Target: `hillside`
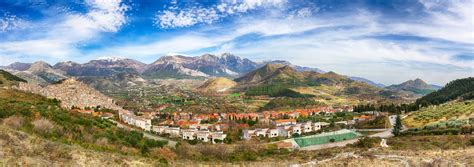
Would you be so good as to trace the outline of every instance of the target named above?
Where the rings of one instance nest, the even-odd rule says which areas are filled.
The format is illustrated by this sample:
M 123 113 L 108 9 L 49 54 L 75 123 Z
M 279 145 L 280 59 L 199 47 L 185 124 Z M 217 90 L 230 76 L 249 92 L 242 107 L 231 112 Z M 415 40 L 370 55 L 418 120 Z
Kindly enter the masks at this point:
M 237 83 L 229 79 L 220 77 L 221 78 L 215 78 L 207 80 L 204 84 L 199 87 L 198 86 L 198 90 L 204 91 L 217 92 L 223 92 L 228 90 L 236 85 Z
M 371 97 L 377 96 L 381 89 L 362 82 L 355 81 L 347 77 L 334 72 L 320 73 L 309 71 L 300 72 L 287 65 L 277 64 L 268 64 L 239 78 L 235 79 L 237 83 L 236 90 L 245 90 L 247 95 L 264 95 L 277 96 L 300 97 L 316 97 L 324 99 L 335 99 L 339 96 L 343 95 Z
M 470 77 L 468 78 L 458 79 L 450 82 L 445 86 L 439 90 L 431 93 L 421 98 L 416 101 L 417 104 L 425 105 L 434 104 L 439 104 L 452 100 L 459 98 L 466 99 L 464 100 L 473 99 L 474 97 L 474 77 Z
M 465 122 L 470 119 L 474 119 L 474 101 L 470 100 L 471 101 L 455 101 L 442 104 L 438 105 L 428 106 L 430 107 L 424 107 L 417 111 L 410 113 L 404 120 L 404 124 L 409 127 L 422 127 L 428 125 L 434 125 L 442 122 L 447 123 Z
M 151 166 L 161 164 L 160 159 L 143 157 L 131 155 L 124 155 L 117 153 L 88 149 L 75 145 L 70 145 L 45 139 L 40 136 L 34 134 L 30 134 L 14 129 L 7 125 L 0 125 L 0 155 L 0 164 L 7 166 L 96 166 L 100 164 L 104 166 Z
M 51 98 L 57 99 L 61 101 L 61 106 L 70 109 L 74 107 L 84 108 L 87 107 L 94 107 L 99 106 L 111 109 L 118 110 L 122 109 L 114 103 L 114 100 L 102 94 L 96 90 L 91 88 L 85 84 L 78 81 L 72 78 L 64 80 L 55 84 L 53 84 L 43 87 L 35 84 L 21 83 L 17 89 L 38 94 Z
M 166 142 L 152 140 L 143 137 L 143 133 L 136 131 L 129 131 L 116 127 L 114 123 L 103 119 L 86 114 L 82 114 L 67 110 L 60 107 L 60 102 L 56 100 L 47 98 L 39 95 L 11 89 L 0 89 L 0 117 L 2 124 L 10 128 L 27 133 L 29 135 L 21 135 L 20 141 L 14 136 L 8 135 L 13 132 L 0 125 L 0 143 L 2 147 L 0 147 L 0 159 L 3 161 L 23 155 L 28 156 L 30 152 L 32 155 L 45 156 L 44 160 L 34 158 L 33 161 L 40 160 L 39 163 L 50 163 L 51 158 L 56 158 L 57 161 L 65 161 L 71 163 L 70 159 L 81 157 L 84 159 L 84 155 L 74 155 L 78 152 L 71 151 L 68 146 L 74 148 L 79 146 L 91 150 L 104 152 L 115 157 L 114 153 L 125 154 L 129 156 L 142 155 L 147 155 L 152 151 L 164 146 Z M 29 144 L 30 139 L 35 137 L 29 137 L 30 135 L 42 138 Z M 44 143 L 42 139 L 50 140 L 54 142 L 59 142 L 65 144 L 55 144 L 51 142 Z M 113 110 L 100 110 L 97 112 L 104 112 L 115 113 Z M 23 151 L 9 151 L 8 148 L 15 148 Z M 78 148 L 79 152 L 88 152 Z M 16 147 L 23 144 L 26 147 Z M 9 144 L 6 146 L 5 140 Z M 11 145 L 14 143 L 19 145 Z
M 418 78 L 414 80 L 410 80 L 397 85 L 391 85 L 386 87 L 385 89 L 392 91 L 399 92 L 404 92 L 408 94 L 423 95 L 425 95 L 434 91 L 437 90 L 437 87 L 434 87 L 428 84 L 422 80 Z
M 2 70 L 0 70 L 0 86 L 6 86 L 8 87 L 14 85 L 18 85 L 19 82 L 27 82 L 27 81 L 12 74 L 6 71 Z

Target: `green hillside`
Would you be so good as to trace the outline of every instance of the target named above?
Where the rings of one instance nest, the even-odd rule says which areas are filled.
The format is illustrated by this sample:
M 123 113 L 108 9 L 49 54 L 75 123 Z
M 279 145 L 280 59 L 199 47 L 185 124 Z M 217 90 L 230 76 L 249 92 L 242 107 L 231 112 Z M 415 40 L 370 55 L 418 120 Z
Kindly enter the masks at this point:
M 27 81 L 12 74 L 6 71 L 2 70 L 0 70 L 0 86 L 9 86 L 17 84 L 19 82 L 27 82 Z
M 422 127 L 427 125 L 431 125 L 443 122 L 446 123 L 453 122 L 453 123 L 461 120 L 465 120 L 464 123 L 470 118 L 474 118 L 474 103 L 473 99 L 468 101 L 449 102 L 443 104 L 430 106 L 428 107 L 424 107 L 419 110 L 415 112 L 410 113 L 404 120 L 404 124 L 409 127 Z
M 21 130 L 28 133 L 35 134 L 50 140 L 57 141 L 67 144 L 76 144 L 83 147 L 103 151 L 117 152 L 127 154 L 143 154 L 147 155 L 152 148 L 165 146 L 166 142 L 157 141 L 144 138 L 142 133 L 137 131 L 127 131 L 117 127 L 111 122 L 100 118 L 65 110 L 60 107 L 60 102 L 54 99 L 48 99 L 42 96 L 15 90 L 5 89 L 0 89 L 0 118 L 4 123 L 12 128 Z
M 313 71 L 301 72 L 297 71 L 291 67 L 278 64 L 267 64 L 267 65 L 251 72 L 246 75 L 236 79 L 237 84 L 236 89 L 241 89 L 246 91 L 246 95 L 254 96 L 263 95 L 267 95 L 277 97 L 283 96 L 290 97 L 318 97 L 322 95 L 327 96 L 354 95 L 363 95 L 376 96 L 382 89 L 360 82 L 354 81 L 345 76 L 333 72 L 323 73 L 311 72 Z M 332 92 L 325 92 L 328 90 L 319 88 L 329 88 Z
M 474 77 L 468 77 L 470 78 L 458 79 L 450 82 L 445 86 L 439 90 L 435 92 L 430 93 L 423 97 L 417 100 L 416 103 L 424 106 L 432 104 L 437 105 L 435 104 L 440 104 L 459 98 L 461 98 L 465 100 L 472 99 L 474 98 Z

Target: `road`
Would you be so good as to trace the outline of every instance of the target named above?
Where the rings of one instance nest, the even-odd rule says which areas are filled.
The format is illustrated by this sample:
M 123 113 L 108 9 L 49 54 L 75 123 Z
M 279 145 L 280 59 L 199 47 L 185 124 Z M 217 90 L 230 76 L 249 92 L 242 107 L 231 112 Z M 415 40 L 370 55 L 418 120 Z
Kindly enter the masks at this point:
M 175 148 L 177 143 L 177 142 L 160 136 L 147 132 L 142 131 L 144 135 L 144 137 L 155 140 L 164 141 L 168 141 L 168 142 L 167 146 L 170 147 Z M 117 127 L 129 130 L 134 130 L 136 129 L 129 127 L 131 126 L 125 125 L 123 124 L 114 120 L 110 119 L 107 120 L 109 120 L 114 123 L 115 123 Z

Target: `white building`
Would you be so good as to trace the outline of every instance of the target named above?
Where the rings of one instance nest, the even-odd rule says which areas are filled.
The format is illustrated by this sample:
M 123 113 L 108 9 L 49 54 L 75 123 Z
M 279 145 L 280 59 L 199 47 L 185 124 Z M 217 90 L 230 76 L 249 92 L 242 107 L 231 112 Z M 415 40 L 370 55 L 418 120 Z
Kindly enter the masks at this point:
M 297 134 L 301 135 L 302 133 L 301 126 L 297 125 L 293 125 L 295 126 L 292 126 L 291 130 L 292 128 L 292 134 Z
M 243 130 L 243 134 L 242 138 L 245 140 L 250 140 L 254 135 L 255 137 L 255 131 L 257 130 Z
M 258 137 L 266 137 L 268 129 L 266 128 L 264 129 L 260 129 L 255 131 L 255 135 Z
M 215 143 L 216 140 L 224 141 L 225 137 L 226 139 L 226 134 L 222 132 L 212 132 L 211 135 L 212 143 Z
M 313 131 L 313 127 L 311 122 L 307 122 L 307 123 L 302 124 L 301 128 L 302 127 L 303 134 L 304 133 L 308 133 Z
M 209 131 L 198 131 L 196 134 L 198 140 L 200 140 L 204 142 L 208 142 L 209 141 L 209 137 L 210 133 Z
M 274 138 L 279 136 L 279 130 L 277 129 L 271 129 L 267 132 L 269 133 L 268 136 L 270 138 Z
M 196 132 L 195 130 L 183 130 L 182 133 L 182 139 L 187 140 L 193 140 L 197 138 L 195 136 Z

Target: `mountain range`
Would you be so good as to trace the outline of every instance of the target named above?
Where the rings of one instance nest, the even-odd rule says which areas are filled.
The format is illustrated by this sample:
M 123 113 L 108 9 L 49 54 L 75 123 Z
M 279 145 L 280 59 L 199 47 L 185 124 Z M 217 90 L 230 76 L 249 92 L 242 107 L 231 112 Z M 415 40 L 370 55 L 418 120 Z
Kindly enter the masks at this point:
M 203 79 L 221 77 L 233 79 L 238 83 L 237 87 L 245 85 L 258 84 L 262 83 L 267 84 L 275 83 L 296 85 L 321 84 L 336 84 L 340 82 L 356 81 L 360 83 L 364 83 L 373 87 L 384 88 L 383 84 L 377 83 L 361 77 L 339 75 L 333 72 L 327 72 L 317 68 L 313 68 L 294 65 L 287 61 L 279 60 L 256 62 L 246 58 L 242 58 L 229 53 L 224 53 L 218 56 L 210 54 L 206 54 L 194 57 L 182 55 L 167 55 L 161 57 L 151 64 L 146 64 L 136 60 L 125 58 L 103 58 L 87 62 L 82 64 L 70 61 L 60 62 L 53 65 L 41 61 L 33 63 L 23 63 L 17 62 L 1 68 L 30 82 L 35 82 L 44 85 L 50 83 L 54 83 L 69 77 L 75 77 L 93 87 L 97 89 L 119 89 L 129 86 L 146 84 L 151 79 L 176 78 L 181 79 L 185 78 L 190 79 Z M 408 81 L 399 85 L 393 85 L 386 87 L 386 90 L 393 91 L 403 91 L 412 94 L 426 94 L 433 90 L 439 89 L 439 87 L 427 85 L 419 79 L 412 81 Z
M 403 92 L 407 93 L 412 94 L 426 95 L 427 94 L 435 91 L 439 89 L 439 87 L 430 85 L 418 78 L 414 80 L 409 80 L 400 84 L 396 85 L 391 85 L 384 88 L 390 91 Z

